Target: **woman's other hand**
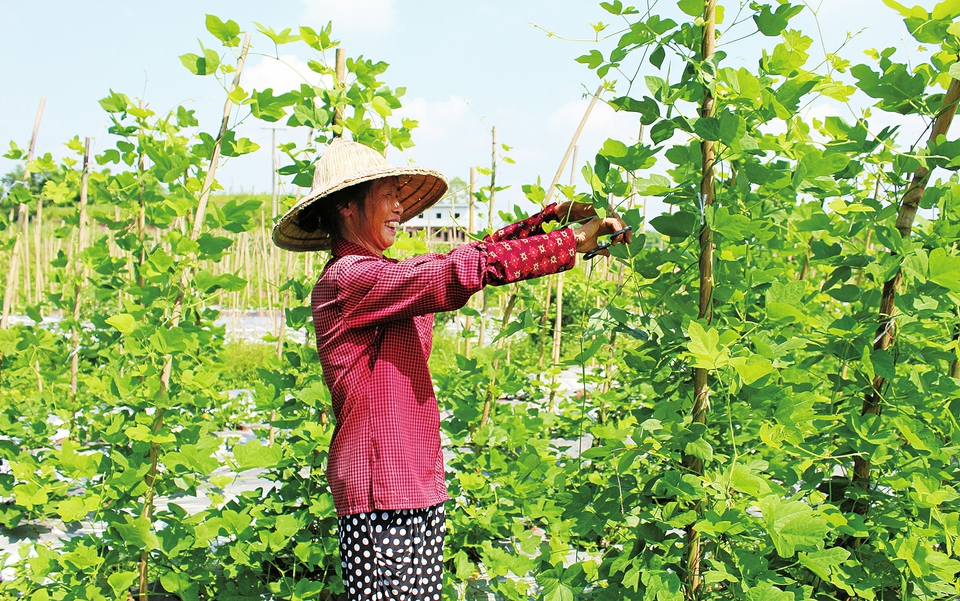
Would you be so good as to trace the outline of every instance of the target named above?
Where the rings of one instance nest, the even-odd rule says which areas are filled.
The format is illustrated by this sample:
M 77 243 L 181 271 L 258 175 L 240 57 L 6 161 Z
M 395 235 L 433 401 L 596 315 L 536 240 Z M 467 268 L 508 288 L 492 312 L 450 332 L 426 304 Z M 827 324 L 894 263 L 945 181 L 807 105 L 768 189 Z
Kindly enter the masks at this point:
M 591 219 L 579 227 L 573 228 L 576 241 L 576 252 L 585 253 L 599 247 L 598 238 L 603 235 L 613 234 L 627 227 L 624 221 L 614 215 L 603 219 L 595 218 Z M 632 231 L 628 231 L 611 242 L 615 244 L 620 243 L 629 244 L 632 240 Z M 603 250 L 599 253 L 609 257 L 609 251 Z

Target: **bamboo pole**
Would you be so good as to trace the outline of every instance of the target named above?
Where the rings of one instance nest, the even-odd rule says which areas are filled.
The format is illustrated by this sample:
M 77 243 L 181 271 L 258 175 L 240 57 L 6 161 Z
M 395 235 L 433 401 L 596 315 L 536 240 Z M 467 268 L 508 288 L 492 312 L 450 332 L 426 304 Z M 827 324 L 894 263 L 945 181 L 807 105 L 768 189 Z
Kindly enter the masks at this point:
M 699 240 L 700 246 L 699 271 L 699 302 L 698 319 L 710 324 L 713 314 L 713 233 L 703 217 L 706 208 L 714 203 L 715 184 L 714 179 L 715 153 L 714 142 L 710 140 L 701 140 L 702 173 L 699 196 L 702 224 Z M 691 601 L 699 598 L 702 581 L 703 544 L 699 532 L 693 523 L 686 528 L 686 563 L 684 572 L 685 588 L 685 599 Z M 692 422 L 705 424 L 709 401 L 708 370 L 694 367 L 694 401 L 691 416 Z M 704 62 L 711 61 L 715 48 L 715 12 L 716 0 L 705 0 L 703 36 L 701 46 L 701 57 Z M 714 98 L 709 87 L 705 86 L 700 112 L 700 118 L 712 117 L 714 110 Z M 698 475 L 703 473 L 703 461 L 691 455 L 684 455 L 683 463 L 690 472 Z M 696 513 L 701 513 L 702 507 L 697 502 Z
M 490 381 L 485 399 L 480 422 L 481 427 L 489 422 L 491 410 L 493 402 L 493 394 L 500 362 L 499 352 L 493 363 L 493 375 Z M 505 330 L 508 324 L 517 300 L 518 295 L 514 292 L 507 301 L 502 313 L 503 317 L 501 324 L 501 333 Z M 496 348 L 498 352 L 502 349 L 506 338 L 500 338 L 497 342 Z
M 603 83 L 597 89 L 590 102 L 586 110 L 562 159 L 557 171 L 544 199 L 544 205 L 549 204 L 558 183 L 561 177 L 567 161 L 574 150 L 577 144 L 578 139 L 603 89 Z
M 38 195 L 36 212 L 34 222 L 34 274 L 35 296 L 38 305 L 42 303 L 43 299 L 43 236 L 42 232 L 43 216 L 43 198 L 42 193 Z
M 74 293 L 72 334 L 71 379 L 70 389 L 71 393 L 71 400 L 75 402 L 78 388 L 79 348 L 79 330 L 78 326 L 80 318 L 81 294 L 81 288 L 83 268 L 80 256 L 83 249 L 83 241 L 85 237 L 86 221 L 86 207 L 88 195 L 88 184 L 90 172 L 91 138 L 87 137 L 85 141 L 85 145 L 78 211 L 78 232 L 76 240 L 74 255 L 74 276 L 75 280 Z
M 213 187 L 223 141 L 228 129 L 233 103 L 229 96 L 238 87 L 244 64 L 250 46 L 251 34 L 247 33 L 245 37 L 232 84 L 225 103 L 219 132 L 215 142 L 196 211 L 190 239 L 196 240 L 200 234 L 204 220 L 209 196 Z M 146 489 L 141 517 L 150 522 L 152 516 L 159 447 L 155 442 L 150 445 L 149 454 L 150 467 L 145 477 Z M 178 327 L 182 314 L 184 292 L 189 282 L 191 269 L 187 268 L 181 273 L 180 292 L 175 302 L 171 318 L 171 327 Z M 148 551 L 143 551 L 140 555 L 138 568 L 139 576 L 139 601 L 148 601 Z M 161 373 L 160 398 L 168 398 L 173 356 L 166 355 Z M 164 406 L 156 409 L 151 431 L 156 435 L 163 426 Z
M 490 192 L 488 200 L 488 222 L 487 226 L 490 231 L 493 227 L 493 218 L 496 181 L 497 155 L 497 130 L 495 125 L 492 129 L 492 148 L 491 155 Z M 485 287 L 481 292 L 482 299 L 479 322 L 479 333 L 478 346 L 484 346 L 485 342 L 486 326 L 489 295 Z
M 22 261 L 24 268 L 24 288 L 27 293 L 27 304 L 34 304 L 34 288 L 31 284 L 31 274 L 29 234 L 29 212 L 25 204 L 21 204 L 22 229 L 24 238 L 22 247 L 23 257 Z M 41 97 L 40 103 L 37 111 L 28 149 L 24 171 L 24 182 L 29 190 L 30 180 L 30 167 L 34 158 L 39 129 L 45 105 L 45 97 Z M 40 282 L 42 269 L 40 263 L 39 248 L 40 232 L 38 227 L 35 232 L 35 245 L 36 275 L 35 283 L 36 289 L 36 302 L 41 302 Z M 42 213 L 42 199 L 38 195 L 38 221 Z M 34 225 L 35 229 L 37 225 L 35 221 Z
M 537 364 L 538 372 L 542 369 L 545 356 L 545 352 L 548 322 L 551 306 L 552 288 L 553 278 L 544 278 L 546 288 L 540 327 L 539 348 L 538 362 Z
M 494 212 L 494 203 L 496 186 L 497 154 L 497 129 L 495 125 L 492 128 L 491 172 L 490 179 L 490 192 L 488 202 L 488 222 L 487 227 L 492 230 L 493 226 Z
M 15 301 L 19 280 L 19 267 L 21 251 L 21 237 L 17 236 L 14 243 L 7 275 L 2 311 L 2 317 L 0 317 L 0 329 L 7 329 L 9 324 L 9 317 L 12 311 Z
M 476 233 L 476 201 L 475 197 L 476 181 L 476 168 L 471 166 L 469 178 L 469 199 L 468 222 L 468 231 L 471 235 Z M 471 339 L 469 335 L 471 331 L 472 323 L 471 315 L 467 315 L 465 322 L 465 329 L 467 336 L 465 343 L 465 356 L 469 359 L 471 355 Z M 468 305 L 472 307 L 475 303 L 471 300 Z
M 893 277 L 884 284 L 878 316 L 879 325 L 875 337 L 874 350 L 886 350 L 894 342 L 896 333 L 896 298 L 902 282 L 902 270 L 898 268 Z M 902 199 L 895 226 L 903 238 L 910 237 L 915 216 L 930 176 L 930 170 L 922 164 L 916 170 L 909 186 Z M 941 109 L 935 120 L 929 136 L 929 141 L 936 141 L 938 136 L 947 134 L 954 118 L 960 98 L 960 80 L 953 78 L 943 99 Z M 870 389 L 865 396 L 861 408 L 861 415 L 881 415 L 881 401 L 885 380 L 883 376 L 875 375 Z M 869 488 L 871 477 L 871 461 L 869 455 L 864 454 L 854 458 L 854 481 L 865 490 Z M 870 506 L 858 503 L 855 509 L 858 513 L 865 514 Z
M 40 102 L 36 116 L 29 146 L 28 148 L 27 163 L 31 162 L 35 155 L 35 151 L 38 132 L 41 122 L 46 100 L 45 96 L 42 96 Z
M 345 87 L 346 71 L 346 53 L 344 48 L 338 47 L 336 50 L 335 59 L 336 63 L 335 70 L 335 80 L 334 84 L 337 90 L 342 92 Z M 337 126 L 343 127 L 343 110 L 342 103 L 338 101 L 334 111 L 334 114 L 331 125 L 335 137 L 342 137 L 342 130 L 337 133 Z
M 30 224 L 29 209 L 25 203 L 20 203 L 19 208 L 18 219 L 20 222 L 20 235 L 22 240 L 21 249 L 22 256 L 21 261 L 23 268 L 23 288 L 26 294 L 26 299 L 28 304 L 33 304 L 33 294 L 30 258 L 31 254 L 29 232 L 30 234 Z
M 564 278 L 565 272 L 560 272 L 557 276 L 556 305 L 556 311 L 553 335 L 552 360 L 552 364 L 555 366 L 559 365 L 562 346 L 562 328 L 563 306 Z M 579 146 L 573 145 L 570 175 L 570 185 L 573 186 L 576 175 L 576 168 Z M 549 400 L 549 406 L 551 410 L 555 408 L 555 393 L 556 373 L 551 380 L 551 390 Z M 578 129 L 575 139 L 580 134 Z
M 145 163 L 144 132 L 141 126 L 140 133 L 140 139 L 138 142 L 138 168 L 137 172 L 138 178 L 138 208 L 137 229 L 139 246 L 137 272 L 137 278 L 138 286 L 142 288 L 144 284 L 143 270 L 143 266 L 146 261 L 146 244 L 144 236 L 146 227 L 145 218 L 146 214 L 145 199 Z M 140 102 L 140 109 L 145 108 L 142 99 Z

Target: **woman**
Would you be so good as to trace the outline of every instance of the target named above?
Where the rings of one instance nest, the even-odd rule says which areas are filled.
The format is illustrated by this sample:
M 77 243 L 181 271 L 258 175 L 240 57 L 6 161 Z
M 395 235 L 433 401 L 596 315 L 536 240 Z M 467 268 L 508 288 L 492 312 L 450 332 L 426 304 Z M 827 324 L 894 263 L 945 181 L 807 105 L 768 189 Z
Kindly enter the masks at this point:
M 337 423 L 329 454 L 327 475 L 338 514 L 338 533 L 344 582 L 350 599 L 441 599 L 444 516 L 443 504 L 447 499 L 439 431 L 439 412 L 427 363 L 432 345 L 433 313 L 458 309 L 486 285 L 501 285 L 565 270 L 574 266 L 574 254 L 596 248 L 598 235 L 624 228 L 619 218 L 598 219 L 591 205 L 568 203 L 547 207 L 541 213 L 443 255 L 431 254 L 400 261 L 385 258 L 382 253 L 394 243 L 398 225 L 436 203 L 448 188 L 443 176 L 431 170 L 393 167 L 378 152 L 358 143 L 335 139 L 317 163 L 311 192 L 279 220 L 272 235 L 276 245 L 296 251 L 329 249 L 333 252 L 312 293 L 312 307 L 318 352 Z M 588 221 L 580 227 L 543 233 L 542 224 L 560 217 Z

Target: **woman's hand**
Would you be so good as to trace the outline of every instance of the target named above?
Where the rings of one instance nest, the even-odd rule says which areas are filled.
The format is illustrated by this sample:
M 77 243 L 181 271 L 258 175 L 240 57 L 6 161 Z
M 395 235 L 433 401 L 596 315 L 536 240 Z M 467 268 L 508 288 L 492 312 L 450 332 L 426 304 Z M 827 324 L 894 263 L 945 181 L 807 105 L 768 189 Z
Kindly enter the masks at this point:
M 591 219 L 579 227 L 573 228 L 576 241 L 576 252 L 585 253 L 599 247 L 598 237 L 615 233 L 627 227 L 625 223 L 618 217 L 614 215 L 603 219 L 595 218 Z M 611 242 L 629 244 L 632 240 L 632 232 L 628 231 Z M 610 254 L 608 250 L 604 250 L 599 253 L 606 256 Z
M 596 211 L 593 205 L 589 203 L 582 203 L 566 201 L 557 205 L 556 210 L 558 218 L 561 223 L 569 223 L 580 222 L 597 217 Z

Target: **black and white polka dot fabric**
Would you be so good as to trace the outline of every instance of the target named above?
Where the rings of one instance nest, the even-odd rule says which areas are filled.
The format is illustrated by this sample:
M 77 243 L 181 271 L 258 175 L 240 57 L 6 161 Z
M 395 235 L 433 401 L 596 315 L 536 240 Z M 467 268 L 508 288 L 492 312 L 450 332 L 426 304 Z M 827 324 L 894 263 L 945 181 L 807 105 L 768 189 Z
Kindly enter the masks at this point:
M 338 517 L 338 533 L 343 579 L 348 601 L 393 600 L 416 601 L 440 601 L 443 577 L 443 546 L 446 529 L 444 505 L 440 504 L 430 508 L 371 512 Z

